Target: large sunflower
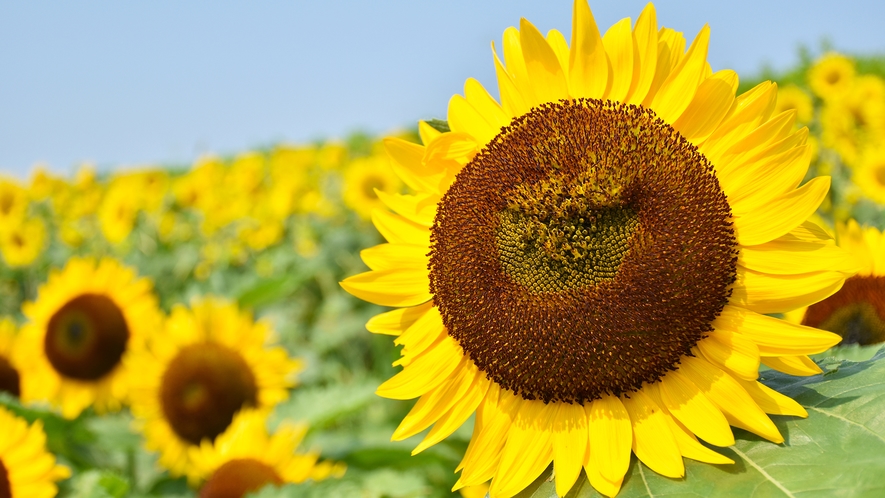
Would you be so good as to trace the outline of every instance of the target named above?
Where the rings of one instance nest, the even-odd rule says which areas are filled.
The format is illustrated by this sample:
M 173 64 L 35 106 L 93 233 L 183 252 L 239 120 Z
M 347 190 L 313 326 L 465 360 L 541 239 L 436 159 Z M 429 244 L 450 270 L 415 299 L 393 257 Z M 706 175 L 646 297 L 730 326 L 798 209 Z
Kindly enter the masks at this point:
M 0 406 L 0 425 L 3 429 L 0 433 L 0 497 L 54 498 L 58 491 L 55 482 L 71 476 L 69 468 L 56 464 L 55 456 L 46 450 L 46 435 L 43 429 L 42 421 L 38 420 L 30 425 L 22 419 Z
M 521 491 L 553 461 L 558 495 L 565 495 L 584 469 L 591 484 L 606 496 L 618 493 L 633 451 L 646 466 L 670 478 L 684 475 L 683 457 L 714 463 L 732 462 L 696 440 L 727 447 L 735 442 L 730 426 L 743 428 L 779 444 L 784 439 L 766 414 L 807 415 L 802 406 L 757 382 L 760 360 L 775 369 L 811 375 L 820 371 L 805 355 L 825 350 L 839 340 L 836 335 L 767 316 L 819 301 L 839 290 L 851 268 L 850 258 L 808 220 L 828 192 L 829 178 L 815 178 L 800 187 L 809 163 L 806 129 L 794 130 L 795 110 L 773 115 L 778 87 L 768 81 L 735 98 L 737 75 L 732 71 L 711 72 L 706 58 L 710 30 L 705 26 L 686 51 L 682 33 L 657 26 L 654 7 L 649 3 L 634 26 L 625 18 L 601 36 L 585 0 L 575 1 L 571 44 L 555 29 L 544 36 L 527 20 L 504 32 L 503 63 L 493 49 L 501 103 L 472 78 L 448 104 L 448 127 L 420 125 L 423 146 L 391 138 L 386 143 L 397 173 L 417 194 L 380 197 L 395 212 L 375 211 L 372 221 L 388 242 L 361 252 L 370 270 L 341 282 L 350 293 L 378 305 L 399 307 L 369 320 L 369 331 L 397 336 L 403 370 L 378 388 L 380 396 L 398 399 L 420 398 L 392 437 L 409 438 L 434 425 L 414 452 L 440 442 L 476 412 L 473 437 L 459 468 L 458 488 L 491 480 L 491 496 L 506 497 Z
M 288 388 L 294 384 L 294 374 L 301 369 L 301 363 L 290 358 L 282 347 L 266 345 L 270 338 L 270 328 L 265 321 L 255 322 L 250 313 L 241 310 L 234 304 L 214 297 L 193 302 L 190 310 L 182 305 L 174 308 L 163 329 L 133 353 L 129 366 L 140 374 L 132 382 L 132 409 L 146 438 L 145 445 L 149 450 L 160 452 L 159 462 L 175 476 L 186 475 L 194 484 L 201 475 L 195 467 L 190 449 L 198 446 L 204 441 L 212 442 L 227 430 L 237 412 L 244 408 L 253 408 L 266 411 L 288 397 Z
M 62 271 L 52 271 L 46 283 L 39 288 L 36 301 L 25 303 L 23 312 L 29 321 L 22 329 L 19 344 L 21 361 L 16 365 L 21 375 L 21 398 L 23 402 L 46 401 L 60 408 L 63 417 L 74 418 L 92 404 L 98 412 L 118 409 L 126 402 L 128 390 L 128 375 L 122 364 L 132 347 L 160 328 L 161 317 L 150 280 L 138 278 L 133 270 L 112 259 L 102 260 L 71 258 Z
M 328 461 L 318 462 L 319 454 L 314 451 L 302 453 L 296 451 L 308 430 L 304 424 L 296 425 L 284 424 L 272 434 L 268 433 L 266 426 L 266 414 L 256 410 L 242 410 L 234 418 L 229 428 L 213 442 L 204 439 L 201 445 L 190 449 L 195 468 L 204 482 L 200 491 L 201 498 L 225 497 L 239 497 L 268 485 L 280 485 L 286 483 L 300 483 L 309 480 L 318 481 L 343 475 L 346 467 L 342 464 Z
M 839 335 L 843 345 L 855 344 L 866 345 L 885 343 L 885 233 L 873 227 L 861 228 L 855 220 L 851 220 L 846 224 L 839 223 L 836 227 L 836 234 L 839 246 L 843 247 L 855 257 L 860 270 L 858 274 L 848 279 L 840 290 L 826 299 L 807 307 L 798 308 L 787 314 L 787 319 L 833 332 Z

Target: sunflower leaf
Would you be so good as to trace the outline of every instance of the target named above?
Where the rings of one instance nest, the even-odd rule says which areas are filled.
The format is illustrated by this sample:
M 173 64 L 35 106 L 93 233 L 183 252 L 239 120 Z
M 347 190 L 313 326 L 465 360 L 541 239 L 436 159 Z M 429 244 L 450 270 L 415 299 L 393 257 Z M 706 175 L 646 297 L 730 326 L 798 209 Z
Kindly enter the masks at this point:
M 712 465 L 685 459 L 685 476 L 682 480 L 662 477 L 633 458 L 618 498 L 682 495 L 707 496 L 885 496 L 885 482 L 881 477 L 885 471 L 885 381 L 885 351 L 879 351 L 870 360 L 855 362 L 832 357 L 820 363 L 828 374 L 809 377 L 795 377 L 774 371 L 764 371 L 762 381 L 767 385 L 795 399 L 808 410 L 808 418 L 772 416 L 786 441 L 783 445 L 773 444 L 743 430 L 735 429 L 736 444 L 731 447 L 714 449 L 735 461 L 735 465 Z M 546 481 L 549 469 L 533 485 L 531 498 L 551 498 L 556 496 L 552 482 Z M 581 498 L 601 496 L 581 477 L 566 498 Z

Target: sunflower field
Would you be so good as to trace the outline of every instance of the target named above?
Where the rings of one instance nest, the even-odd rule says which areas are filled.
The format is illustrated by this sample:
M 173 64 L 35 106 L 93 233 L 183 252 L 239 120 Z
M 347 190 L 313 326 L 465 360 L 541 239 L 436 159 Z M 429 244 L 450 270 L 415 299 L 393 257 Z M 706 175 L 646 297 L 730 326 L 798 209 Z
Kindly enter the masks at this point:
M 444 497 L 885 496 L 885 224 L 885 57 L 802 52 L 796 66 L 739 80 L 733 71 L 712 72 L 706 61 L 708 28 L 693 38 L 657 25 L 653 6 L 601 34 L 588 9 L 577 2 L 572 40 L 554 30 L 544 36 L 527 21 L 504 32 L 503 60 L 496 60 L 499 99 L 472 78 L 450 103 L 448 115 L 384 137 L 362 135 L 308 144 L 285 144 L 178 165 L 100 172 L 85 164 L 67 178 L 37 167 L 26 181 L 0 176 L 0 497 Z

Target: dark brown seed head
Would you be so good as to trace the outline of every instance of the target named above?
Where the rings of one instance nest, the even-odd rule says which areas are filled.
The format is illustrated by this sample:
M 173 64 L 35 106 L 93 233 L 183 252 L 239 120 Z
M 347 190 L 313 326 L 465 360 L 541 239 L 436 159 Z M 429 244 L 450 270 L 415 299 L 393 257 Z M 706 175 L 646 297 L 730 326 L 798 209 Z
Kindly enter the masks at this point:
M 809 307 L 803 320 L 803 324 L 836 333 L 842 337 L 841 345 L 857 344 L 864 345 L 876 344 L 885 342 L 885 276 L 855 276 L 848 279 L 840 290 L 826 299 Z
M 581 403 L 609 393 L 618 395 L 657 380 L 676 365 L 706 333 L 728 299 L 736 274 L 737 248 L 729 206 L 708 160 L 678 133 L 645 108 L 589 99 L 546 104 L 514 120 L 460 172 L 440 203 L 432 231 L 430 270 L 431 289 L 448 331 L 480 369 L 495 382 L 527 399 Z
M 7 392 L 17 397 L 20 396 L 20 377 L 18 372 L 12 365 L 7 358 L 0 356 L 0 391 Z
M 283 484 L 283 481 L 273 468 L 264 463 L 247 457 L 246 459 L 235 459 L 227 462 L 217 469 L 203 486 L 199 494 L 200 498 L 240 498 L 251 492 L 256 491 L 269 484 L 278 485 Z
M 83 294 L 70 300 L 50 318 L 44 341 L 44 349 L 49 362 L 57 372 L 66 377 L 86 381 L 94 381 L 110 373 L 120 362 L 129 338 L 129 329 L 121 309 L 107 296 L 98 294 Z
M 163 411 L 171 427 L 178 436 L 191 443 L 198 444 L 204 439 L 213 440 L 229 426 L 236 412 L 245 407 L 257 405 L 257 386 L 252 370 L 238 352 L 217 343 L 206 342 L 185 346 L 169 364 L 161 380 L 161 399 Z
M 0 498 L 12 498 L 12 494 L 11 485 L 7 469 L 1 458 L 0 461 Z

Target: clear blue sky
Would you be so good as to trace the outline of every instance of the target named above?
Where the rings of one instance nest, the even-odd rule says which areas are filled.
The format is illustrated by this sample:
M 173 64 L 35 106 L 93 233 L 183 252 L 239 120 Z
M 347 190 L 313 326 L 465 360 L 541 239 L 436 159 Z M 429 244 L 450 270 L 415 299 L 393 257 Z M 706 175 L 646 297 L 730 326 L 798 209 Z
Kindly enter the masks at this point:
M 571 1 L 395 1 L 349 2 L 332 0 L 304 2 L 150 1 L 93 1 L 65 2 L 0 0 L 0 173 L 25 176 L 35 162 L 47 162 L 55 171 L 68 172 L 80 161 L 91 161 L 104 168 L 163 163 L 187 163 L 205 151 L 225 154 L 280 141 L 302 142 L 320 138 L 342 137 L 355 129 L 379 133 L 414 124 L 420 118 L 443 117 L 449 96 L 461 92 L 464 79 L 474 77 L 496 89 L 489 42 L 500 39 L 503 30 L 525 16 L 544 32 L 555 27 L 570 36 Z M 656 2 L 659 24 L 683 31 L 690 40 L 706 21 L 712 30 L 709 60 L 714 69 L 732 68 L 745 75 L 754 75 L 764 63 L 782 67 L 794 63 L 800 43 L 817 50 L 825 36 L 840 50 L 864 53 L 885 52 L 885 2 L 744 0 L 737 2 L 668 0 Z M 646 1 L 590 2 L 602 31 L 622 17 L 636 18 Z

